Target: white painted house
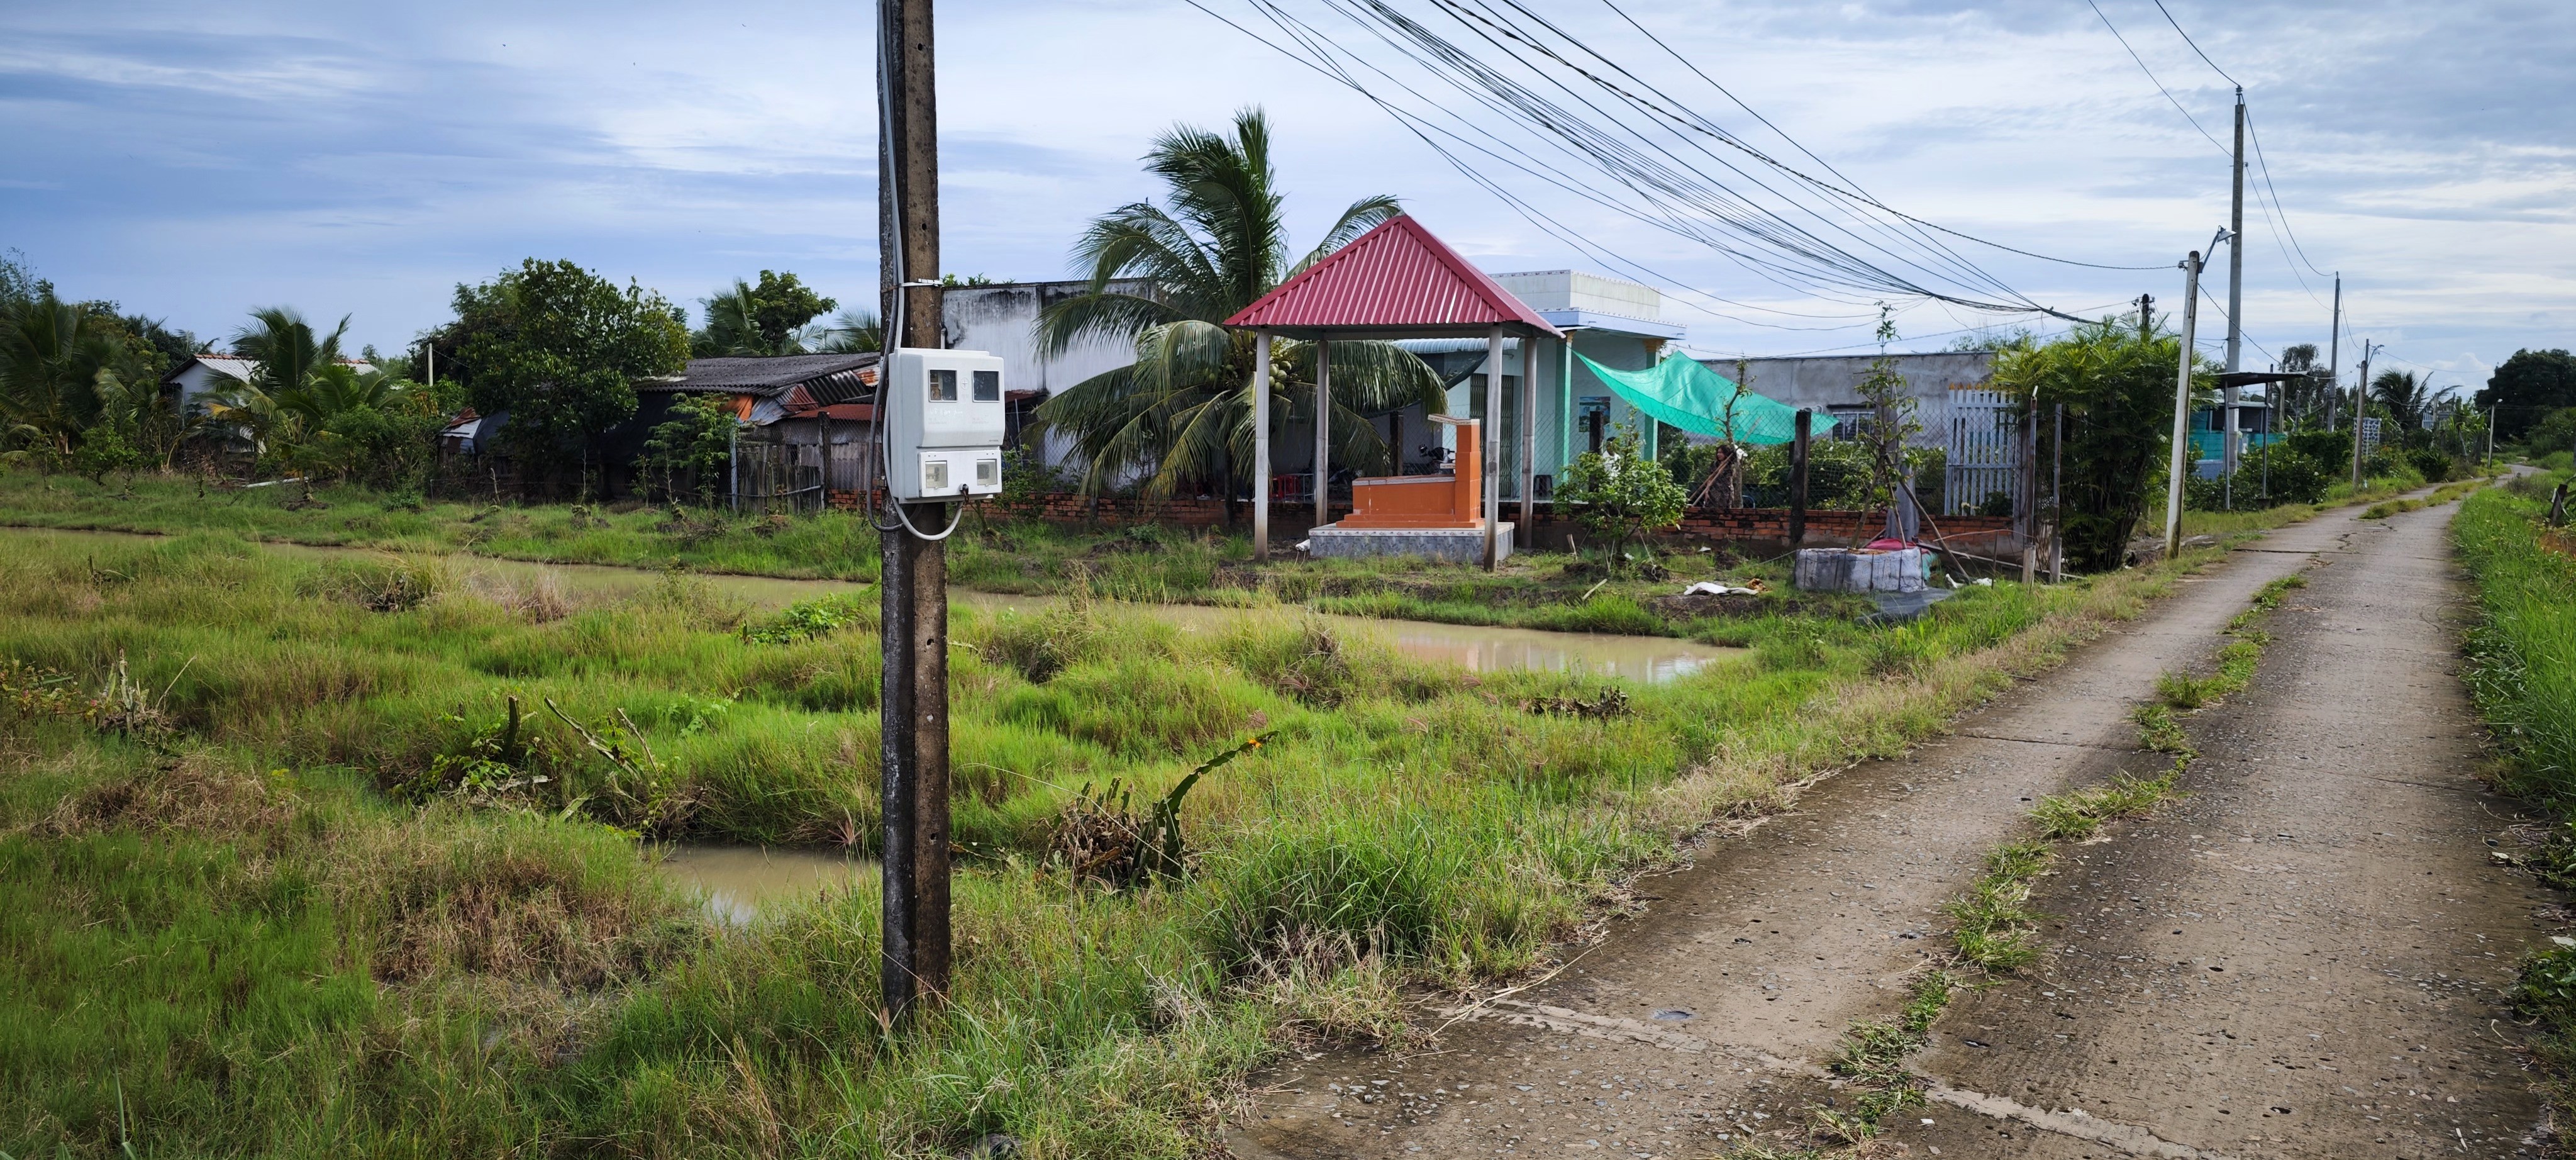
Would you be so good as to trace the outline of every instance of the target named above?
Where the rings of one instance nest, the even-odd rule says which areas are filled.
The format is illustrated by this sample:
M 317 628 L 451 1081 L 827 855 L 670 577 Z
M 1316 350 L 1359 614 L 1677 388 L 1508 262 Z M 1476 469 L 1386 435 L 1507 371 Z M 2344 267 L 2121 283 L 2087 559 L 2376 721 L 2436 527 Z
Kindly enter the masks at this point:
M 199 353 L 166 374 L 162 380 L 162 390 L 182 416 L 202 411 L 205 397 L 250 380 L 257 365 L 254 360 L 236 355 L 212 353 Z M 363 374 L 377 369 L 364 361 L 345 358 L 339 361 Z

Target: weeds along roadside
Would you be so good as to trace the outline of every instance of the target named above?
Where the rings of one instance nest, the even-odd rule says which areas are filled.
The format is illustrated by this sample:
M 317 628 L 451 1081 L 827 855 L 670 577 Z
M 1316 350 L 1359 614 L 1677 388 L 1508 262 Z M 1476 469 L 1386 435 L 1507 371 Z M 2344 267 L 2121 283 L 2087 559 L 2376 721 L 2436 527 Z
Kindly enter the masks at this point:
M 2045 917 L 2028 905 L 2040 878 L 2048 875 L 2062 847 L 2094 839 L 2111 821 L 2144 816 L 2183 793 L 2178 783 L 2196 756 L 2180 720 L 2239 692 L 2251 681 L 2269 637 L 2260 623 L 2308 579 L 2301 572 L 2269 582 L 2227 626 L 2210 676 L 2166 672 L 2157 681 L 2157 698 L 2134 710 L 2140 751 L 2167 756 L 2170 764 L 2152 777 L 2118 773 L 2105 783 L 2042 798 L 2030 811 L 2030 836 L 2002 844 L 1988 853 L 1983 874 L 1943 908 L 1951 922 L 1951 959 L 1917 974 L 1906 1006 L 1895 1018 L 1862 1020 L 1847 1030 L 1828 1069 L 1852 1096 L 1851 1107 L 1810 1106 L 1792 1152 L 1757 1143 L 1727 1154 L 1737 1160 L 1822 1156 L 1861 1147 L 1878 1136 L 1886 1119 L 1924 1104 L 1924 1080 L 1907 1069 L 1905 1059 L 1928 1043 L 1930 1030 L 1958 988 L 1996 985 L 2040 957 L 2037 933 Z
M 29 549 L 0 562 L 0 650 L 13 668 L 0 858 L 63 870 L 10 883 L 29 929 L 90 931 L 99 943 L 17 942 L 13 974 L 53 980 L 0 997 L 0 1023 L 44 1069 L 0 1070 L 9 1152 L 116 1147 L 135 1132 L 211 1150 L 303 1152 L 317 1139 L 360 1141 L 359 1151 L 520 1152 L 581 1140 L 637 1152 L 695 1138 L 714 1151 L 841 1151 L 853 1123 L 882 1154 L 951 1152 L 1001 1132 L 1035 1155 L 1185 1155 L 1199 1149 L 1234 1081 L 1285 1037 L 1395 1034 L 1398 982 L 1496 979 L 1530 964 L 1616 874 L 1659 858 L 1711 815 L 1768 809 L 1795 779 L 1902 746 L 2160 588 L 2172 567 L 2056 590 L 1978 589 L 1902 630 L 1781 617 L 1748 627 L 1746 660 L 1673 685 L 1638 687 L 1615 715 L 1559 711 L 1608 700 L 1569 677 L 1432 671 L 1280 612 L 1228 634 L 1183 634 L 1114 606 L 958 623 L 958 828 L 971 856 L 958 884 L 959 1002 L 923 1035 L 889 1048 L 873 1039 L 874 901 L 864 886 L 743 931 L 712 929 L 648 874 L 619 830 L 810 841 L 873 836 L 873 640 L 864 605 L 749 619 L 681 576 L 636 599 L 569 608 L 524 591 L 483 591 L 451 561 L 284 561 L 233 540 L 171 543 Z M 1072 803 L 1113 777 L 1158 794 L 1194 759 L 1257 727 L 1275 739 L 1189 797 L 1197 871 L 1188 881 L 1121 892 L 1071 886 L 1051 855 Z M 566 900 L 681 928 L 619 973 L 586 971 L 516 945 L 617 944 L 566 919 L 512 935 L 497 917 Z M 169 1026 L 113 967 L 154 953 L 204 1022 Z M 140 898 L 230 927 L 189 938 L 99 919 Z M 276 989 L 320 977 L 356 996 L 331 1018 L 279 1011 Z M 377 849 L 415 841 L 445 876 L 412 876 Z M 635 767 L 599 754 L 543 706 L 550 700 Z M 468 840 L 495 829 L 536 851 L 502 858 Z M 49 829 L 65 801 L 95 801 L 99 820 Z M 147 846 L 198 861 L 169 869 L 122 853 Z M 184 1033 L 220 1046 L 221 1061 L 170 1047 Z M 66 1007 L 95 1011 L 96 1023 L 48 1025 Z M 558 846 L 591 852 L 567 866 L 540 856 Z M 301 804 L 227 815 L 223 802 Z
M 2540 880 L 2561 889 L 2576 888 L 2576 538 L 2543 523 L 2551 489 L 2566 473 L 2528 474 L 2468 498 L 2451 526 L 2456 547 L 2477 589 L 2478 617 L 2465 642 L 2469 661 L 2464 675 L 2497 748 L 2497 787 L 2529 802 L 2549 821 L 2515 828 L 2526 844 L 2510 857 Z M 2520 1012 L 2537 1023 L 2530 1042 L 2542 1090 L 2562 1123 L 2576 1115 L 2576 942 L 2563 931 L 2523 964 L 2514 998 Z

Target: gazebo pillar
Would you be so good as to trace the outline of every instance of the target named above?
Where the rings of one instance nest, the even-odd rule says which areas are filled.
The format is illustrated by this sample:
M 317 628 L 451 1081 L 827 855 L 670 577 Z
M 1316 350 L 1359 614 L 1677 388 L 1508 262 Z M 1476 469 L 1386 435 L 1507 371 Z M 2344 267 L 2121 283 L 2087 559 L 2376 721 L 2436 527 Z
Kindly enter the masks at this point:
M 1268 330 L 1256 330 L 1254 367 L 1252 374 L 1254 442 L 1253 560 L 1265 561 L 1269 554 L 1269 512 L 1271 464 L 1269 426 L 1269 393 L 1272 337 Z
M 1483 565 L 1488 572 L 1498 570 L 1497 525 L 1499 516 L 1502 380 L 1504 328 L 1498 325 L 1488 331 L 1485 383 L 1486 393 L 1485 419 L 1480 433 L 1483 453 Z
M 1315 341 L 1315 380 L 1316 392 L 1312 478 L 1315 526 L 1321 526 L 1330 522 L 1329 505 L 1329 429 L 1331 418 L 1331 398 L 1329 384 L 1329 342 L 1318 337 Z
M 1520 443 L 1519 468 L 1520 497 L 1516 534 L 1524 547 L 1528 544 L 1534 522 L 1534 470 L 1536 443 L 1538 345 L 1535 339 L 1524 335 L 1516 340 L 1522 363 L 1522 389 L 1520 394 L 1518 431 Z

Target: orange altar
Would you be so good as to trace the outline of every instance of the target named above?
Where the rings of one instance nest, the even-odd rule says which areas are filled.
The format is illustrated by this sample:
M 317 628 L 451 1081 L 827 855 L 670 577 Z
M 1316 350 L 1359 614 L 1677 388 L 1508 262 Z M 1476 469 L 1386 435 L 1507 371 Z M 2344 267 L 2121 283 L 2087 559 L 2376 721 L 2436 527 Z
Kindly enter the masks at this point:
M 1478 423 L 1434 417 L 1434 421 L 1446 423 L 1456 428 L 1454 474 L 1358 478 L 1352 484 L 1354 511 L 1335 526 L 1345 530 L 1482 529 L 1482 473 L 1480 433 Z

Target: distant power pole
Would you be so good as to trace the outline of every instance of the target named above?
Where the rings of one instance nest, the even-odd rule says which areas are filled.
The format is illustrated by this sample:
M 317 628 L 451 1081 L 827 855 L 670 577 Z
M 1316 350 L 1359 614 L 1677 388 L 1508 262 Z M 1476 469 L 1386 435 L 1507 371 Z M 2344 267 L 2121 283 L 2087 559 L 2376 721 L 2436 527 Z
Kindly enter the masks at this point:
M 898 521 L 881 533 L 881 805 L 883 818 L 881 991 L 887 1019 L 899 1025 L 922 1001 L 937 1002 L 948 990 L 950 967 L 950 858 L 947 588 L 944 541 L 915 530 L 953 525 L 946 502 L 896 502 Z M 944 347 L 940 270 L 932 0 L 879 0 L 880 237 L 886 346 L 879 368 L 880 404 L 887 402 L 900 349 Z
M 2336 429 L 2336 413 L 2340 399 L 2339 355 L 2340 315 L 2340 274 L 2338 270 L 2335 276 L 2332 320 L 2330 328 L 2330 387 L 2327 396 L 2329 406 L 2327 427 L 2330 432 Z
M 2240 370 L 2243 253 L 2242 247 L 2245 171 L 2246 111 L 2241 85 L 2236 90 L 2230 231 L 2231 254 L 2227 329 L 2224 370 L 2231 376 Z M 2240 460 L 2237 405 L 2240 389 L 2231 382 L 2224 390 L 2222 402 L 2223 424 L 2221 470 L 2232 489 L 2232 478 Z
M 2357 495 L 2364 485 L 2363 457 L 2363 438 L 2368 410 L 2367 401 L 2371 355 L 2377 344 L 2365 341 L 2354 394 L 2355 402 L 2355 420 L 2353 437 L 2352 488 Z
M 2153 317 L 2152 313 L 2153 297 L 2151 293 L 2142 293 L 2138 300 L 2139 314 L 2139 335 L 2142 340 L 2151 338 Z

